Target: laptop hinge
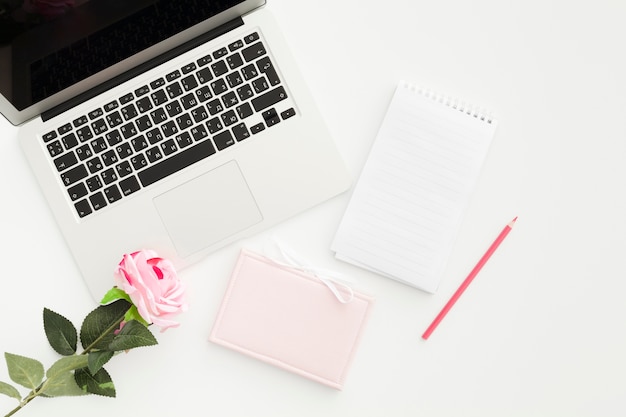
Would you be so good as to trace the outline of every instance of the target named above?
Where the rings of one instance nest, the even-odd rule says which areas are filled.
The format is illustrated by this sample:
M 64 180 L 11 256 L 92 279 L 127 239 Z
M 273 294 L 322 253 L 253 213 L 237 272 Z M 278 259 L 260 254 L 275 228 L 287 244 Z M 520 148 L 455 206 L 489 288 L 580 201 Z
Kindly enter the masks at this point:
M 42 121 L 47 121 L 60 114 L 129 80 L 180 55 L 228 32 L 244 24 L 243 19 L 238 17 L 195 38 L 152 59 L 141 64 L 90 89 L 65 102 L 62 103 L 41 114 Z

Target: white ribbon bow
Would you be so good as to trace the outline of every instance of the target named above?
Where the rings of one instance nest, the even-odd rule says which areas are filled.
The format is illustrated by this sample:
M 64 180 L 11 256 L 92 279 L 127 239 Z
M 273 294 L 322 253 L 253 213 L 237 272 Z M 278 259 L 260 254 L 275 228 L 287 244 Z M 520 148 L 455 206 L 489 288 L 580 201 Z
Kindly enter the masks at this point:
M 277 264 L 282 266 L 294 268 L 313 275 L 329 288 L 329 289 L 341 304 L 350 303 L 354 298 L 354 292 L 350 286 L 345 283 L 351 281 L 344 276 L 334 271 L 316 267 L 309 264 L 292 251 L 286 248 L 275 238 L 273 238 L 275 244 L 278 249 L 281 256 L 288 263 L 283 263 L 270 259 Z M 343 289 L 343 292 L 348 294 L 347 299 L 339 288 Z

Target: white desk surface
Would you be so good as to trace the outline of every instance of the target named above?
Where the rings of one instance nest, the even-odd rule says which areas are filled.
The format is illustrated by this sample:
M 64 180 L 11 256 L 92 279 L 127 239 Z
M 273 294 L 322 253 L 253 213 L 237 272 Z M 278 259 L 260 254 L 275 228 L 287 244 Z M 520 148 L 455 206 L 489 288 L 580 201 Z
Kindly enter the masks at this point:
M 37 399 L 17 415 L 25 416 L 60 415 L 227 416 L 626 416 L 626 59 L 624 53 L 626 5 L 622 0 L 462 1 L 391 0 L 386 2 L 269 0 L 268 7 L 281 25 L 353 176 L 358 176 L 398 79 L 405 79 L 492 109 L 499 118 L 498 129 L 438 293 L 430 295 L 335 260 L 328 247 L 349 197 L 349 192 L 253 238 L 229 246 L 180 274 L 188 284 L 191 309 L 181 317 L 182 327 L 157 335 L 160 345 L 116 357 L 107 367 L 116 384 L 117 399 L 96 397 Z M 257 249 L 273 234 L 302 256 L 321 266 L 340 271 L 358 280 L 357 288 L 376 297 L 376 305 L 342 393 L 207 342 L 207 338 L 237 254 L 242 247 Z M 15 140 L 17 129 L 0 120 L 0 203 L 2 296 L 0 350 L 37 358 L 49 366 L 56 357 L 46 342 L 40 315 L 44 306 L 64 314 L 77 325 L 95 305 L 87 291 Z M 427 343 L 420 335 L 504 225 L 515 215 L 520 216 L 514 230 Z M 1 397 L 0 411 L 11 409 L 16 401 Z M 9 381 L 5 366 L 0 362 L 0 380 Z

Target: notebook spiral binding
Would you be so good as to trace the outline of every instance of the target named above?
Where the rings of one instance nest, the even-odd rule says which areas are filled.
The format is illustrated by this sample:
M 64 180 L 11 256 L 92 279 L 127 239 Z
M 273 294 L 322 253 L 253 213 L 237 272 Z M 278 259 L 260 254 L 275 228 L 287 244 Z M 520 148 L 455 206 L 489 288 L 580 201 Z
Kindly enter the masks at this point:
M 438 93 L 431 90 L 420 87 L 407 82 L 403 82 L 402 85 L 412 91 L 422 95 L 437 102 L 459 111 L 489 124 L 495 123 L 496 121 L 491 112 L 482 107 L 480 107 L 467 103 L 456 98 Z

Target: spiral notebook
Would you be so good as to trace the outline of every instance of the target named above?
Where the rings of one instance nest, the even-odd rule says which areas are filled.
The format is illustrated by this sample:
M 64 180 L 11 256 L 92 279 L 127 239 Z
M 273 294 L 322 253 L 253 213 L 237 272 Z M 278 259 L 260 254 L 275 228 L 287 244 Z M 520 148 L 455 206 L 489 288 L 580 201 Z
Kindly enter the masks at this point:
M 340 224 L 331 247 L 339 259 L 355 264 L 431 293 L 437 289 L 486 156 L 496 128 L 496 122 L 483 112 L 461 102 L 419 89 L 406 82 L 400 82 L 396 90 Z

